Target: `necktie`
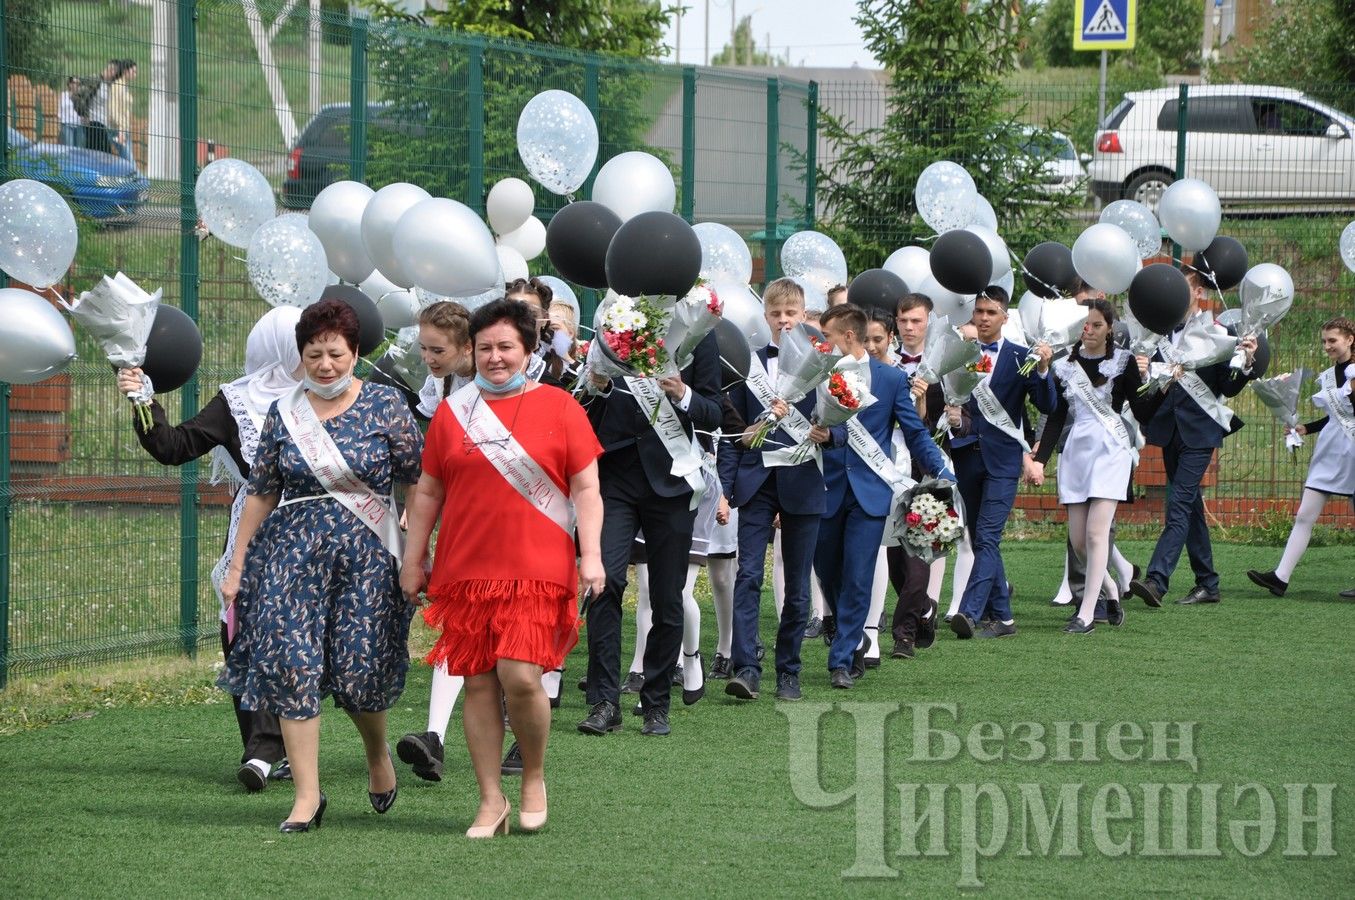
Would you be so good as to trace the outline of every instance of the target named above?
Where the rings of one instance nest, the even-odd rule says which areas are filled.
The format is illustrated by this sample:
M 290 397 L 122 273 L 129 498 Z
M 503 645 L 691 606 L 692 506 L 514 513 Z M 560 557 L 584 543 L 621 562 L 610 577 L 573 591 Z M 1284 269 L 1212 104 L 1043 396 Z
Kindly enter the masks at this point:
M 991 352 L 995 353 L 998 352 L 1000 346 L 1000 342 L 992 342 L 994 343 L 981 344 L 981 349 L 986 352 Z
M 921 357 L 920 355 L 915 355 L 901 354 L 898 362 L 902 365 L 916 364 L 920 363 Z

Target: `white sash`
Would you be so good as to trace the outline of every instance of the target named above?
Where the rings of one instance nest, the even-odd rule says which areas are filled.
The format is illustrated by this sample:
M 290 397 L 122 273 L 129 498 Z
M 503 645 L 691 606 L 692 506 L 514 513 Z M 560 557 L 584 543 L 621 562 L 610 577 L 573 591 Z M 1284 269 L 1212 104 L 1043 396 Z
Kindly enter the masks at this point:
M 1355 401 L 1336 386 L 1334 368 L 1323 372 L 1319 377 L 1319 385 L 1321 389 L 1318 395 L 1324 402 L 1329 419 L 1338 423 L 1351 441 L 1355 443 L 1355 414 L 1352 410 Z
M 330 496 L 337 500 L 373 531 L 399 564 L 403 554 L 403 537 L 393 502 L 380 497 L 355 475 L 305 397 L 304 387 L 298 386 L 294 391 L 278 400 L 279 411 L 285 428 L 312 473 Z M 293 498 L 292 502 L 311 498 Z
M 749 372 L 745 382 L 764 409 L 769 409 L 776 396 L 770 385 L 769 377 L 760 357 L 751 353 Z M 788 404 L 788 414 L 777 424 L 795 441 L 797 446 L 809 442 L 810 422 L 795 406 Z M 796 447 L 792 446 L 763 451 L 763 463 L 766 467 L 795 465 L 805 462 L 805 458 L 795 459 Z M 817 464 L 822 471 L 822 455 L 818 446 L 814 443 L 812 453 Z
M 1231 424 L 1234 414 L 1195 372 L 1187 369 L 1176 381 L 1205 413 L 1227 432 L 1231 429 Z M 1165 343 L 1158 350 L 1164 361 L 1170 365 L 1179 365 L 1176 348 Z
M 1074 394 L 1094 413 L 1102 424 L 1124 448 L 1129 450 L 1137 456 L 1135 445 L 1123 420 L 1113 409 L 1103 396 L 1091 383 L 1086 373 L 1077 362 L 1071 360 L 1062 364 L 1070 369 L 1072 374 L 1064 379 L 1065 385 Z
M 573 505 L 563 492 L 513 436 L 494 413 L 487 408 L 479 417 L 471 415 L 479 398 L 479 389 L 473 384 L 467 384 L 453 392 L 446 401 L 463 430 L 508 484 L 534 507 L 572 538 L 574 532 L 575 514 Z
M 656 379 L 626 376 L 625 381 L 632 396 L 653 425 L 672 461 L 671 474 L 686 481 L 693 491 L 689 509 L 697 509 L 705 492 L 705 481 L 701 474 L 703 453 L 693 434 L 689 436 L 671 403 Z
M 1015 424 L 990 387 L 990 379 L 985 379 L 974 388 L 972 395 L 981 414 L 990 424 L 1017 442 L 1025 453 L 1030 453 L 1031 449 L 1026 441 L 1023 433 Z

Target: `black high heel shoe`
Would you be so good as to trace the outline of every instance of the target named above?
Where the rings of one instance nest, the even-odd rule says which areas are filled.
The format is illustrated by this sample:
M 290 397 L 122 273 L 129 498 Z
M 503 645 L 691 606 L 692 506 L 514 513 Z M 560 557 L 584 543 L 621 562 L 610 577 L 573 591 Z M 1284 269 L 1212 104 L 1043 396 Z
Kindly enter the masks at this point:
M 280 823 L 279 831 L 283 833 L 296 833 L 309 832 L 313 828 L 318 830 L 321 825 L 322 820 L 327 804 L 327 799 L 325 794 L 321 791 L 319 804 L 310 820 L 301 822 L 286 820 Z
M 394 805 L 398 792 L 398 784 L 389 791 L 380 793 L 368 792 L 369 796 L 369 800 L 373 809 L 380 814 L 384 814 Z M 394 768 L 392 759 L 392 770 Z

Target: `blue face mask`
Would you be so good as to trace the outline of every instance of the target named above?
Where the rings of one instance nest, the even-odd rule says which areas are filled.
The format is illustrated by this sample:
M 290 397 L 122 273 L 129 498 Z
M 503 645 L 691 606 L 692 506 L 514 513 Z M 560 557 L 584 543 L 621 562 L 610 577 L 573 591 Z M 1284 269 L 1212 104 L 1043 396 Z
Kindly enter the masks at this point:
M 506 383 L 496 385 L 477 372 L 473 379 L 475 384 L 481 390 L 494 394 L 507 394 L 525 387 L 527 380 L 525 369 L 517 371 Z

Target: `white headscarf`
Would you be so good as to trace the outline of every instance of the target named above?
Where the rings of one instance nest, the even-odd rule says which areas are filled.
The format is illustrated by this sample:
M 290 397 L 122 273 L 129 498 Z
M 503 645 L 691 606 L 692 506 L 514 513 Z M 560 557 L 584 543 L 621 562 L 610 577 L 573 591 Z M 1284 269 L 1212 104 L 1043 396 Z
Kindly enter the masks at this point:
M 245 357 L 245 375 L 220 387 L 236 422 L 240 438 L 241 454 L 247 464 L 252 465 L 264 419 L 272 403 L 295 389 L 299 383 L 301 360 L 296 344 L 296 327 L 302 312 L 298 307 L 283 306 L 272 309 L 260 318 L 248 335 Z M 230 462 L 221 465 L 223 453 L 217 457 L 213 480 L 221 473 L 233 480 L 238 479 L 238 473 Z

